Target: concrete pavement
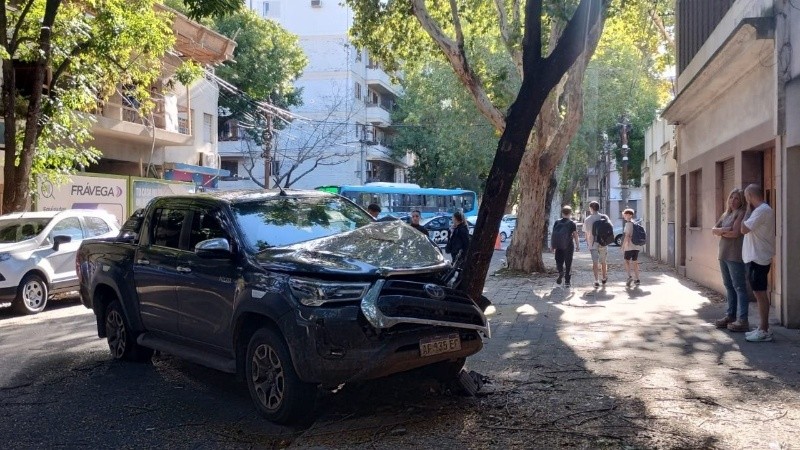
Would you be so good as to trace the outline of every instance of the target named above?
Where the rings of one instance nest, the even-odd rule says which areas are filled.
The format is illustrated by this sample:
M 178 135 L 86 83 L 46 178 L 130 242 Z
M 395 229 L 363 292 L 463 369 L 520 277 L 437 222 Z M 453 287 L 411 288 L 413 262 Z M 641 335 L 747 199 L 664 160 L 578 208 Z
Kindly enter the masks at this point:
M 590 257 L 584 246 L 575 256 L 571 290 L 555 284 L 556 275 L 515 276 L 498 274 L 488 278 L 485 290 L 496 309 L 490 316 L 493 334 L 483 352 L 470 359 L 469 366 L 495 380 L 500 390 L 517 391 L 524 385 L 542 383 L 542 373 L 560 373 L 559 368 L 576 368 L 588 374 L 587 378 L 601 380 L 597 390 L 605 395 L 635 403 L 638 416 L 643 419 L 641 426 L 657 424 L 702 440 L 682 442 L 689 446 L 719 446 L 733 448 L 789 448 L 797 443 L 797 433 L 800 428 L 800 373 L 796 364 L 800 348 L 800 332 L 773 325 L 774 342 L 746 343 L 743 334 L 716 329 L 710 322 L 724 315 L 725 306 L 722 296 L 701 287 L 645 256 L 641 258 L 641 287 L 627 288 L 621 249 L 613 246 L 609 252 L 609 280 L 604 288 L 594 288 Z M 758 315 L 753 302 L 750 312 L 751 325 L 757 323 Z M 554 269 L 553 254 L 545 254 L 546 262 Z M 504 252 L 496 251 L 495 260 L 504 258 Z

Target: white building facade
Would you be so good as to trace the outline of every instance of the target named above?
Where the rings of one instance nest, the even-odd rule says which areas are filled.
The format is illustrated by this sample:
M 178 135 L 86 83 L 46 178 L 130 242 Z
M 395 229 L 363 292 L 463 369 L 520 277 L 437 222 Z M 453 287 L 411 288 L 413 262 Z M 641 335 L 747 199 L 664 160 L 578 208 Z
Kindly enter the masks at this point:
M 298 35 L 300 43 L 310 62 L 296 86 L 303 89 L 303 104 L 291 111 L 297 116 L 286 128 L 276 131 L 271 166 L 268 170 L 261 156 L 261 149 L 257 149 L 240 134 L 220 141 L 219 146 L 223 167 L 238 175 L 239 181 L 222 182 L 220 186 L 239 187 L 257 185 L 242 178 L 252 178 L 263 184 L 266 173 L 271 172 L 273 179 L 268 186 L 274 186 L 274 179 L 290 175 L 292 188 L 311 188 L 327 185 L 358 185 L 373 181 L 406 182 L 406 174 L 411 161 L 409 157 L 395 158 L 390 149 L 392 139 L 391 114 L 399 90 L 378 65 L 371 62 L 366 51 L 356 48 L 349 42 L 347 33 L 352 23 L 352 12 L 337 1 L 288 0 L 248 1 L 248 6 L 266 18 L 276 21 L 290 32 Z M 246 164 L 254 168 L 248 173 Z
M 642 187 L 645 192 L 641 214 L 646 218 L 644 225 L 648 233 L 648 240 L 645 250 L 651 257 L 675 267 L 676 255 L 676 208 L 677 194 L 676 175 L 677 171 L 676 148 L 674 126 L 670 125 L 663 119 L 656 119 L 645 132 L 645 157 L 642 167 Z

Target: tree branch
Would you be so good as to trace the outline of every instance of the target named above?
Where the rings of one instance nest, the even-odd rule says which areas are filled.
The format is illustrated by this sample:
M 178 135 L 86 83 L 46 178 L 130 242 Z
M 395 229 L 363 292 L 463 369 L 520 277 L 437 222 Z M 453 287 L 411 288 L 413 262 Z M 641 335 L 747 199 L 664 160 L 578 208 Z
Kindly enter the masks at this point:
M 520 49 L 515 46 L 513 41 L 511 27 L 518 27 L 518 22 L 510 24 L 509 26 L 507 14 L 504 3 L 504 0 L 494 0 L 498 11 L 500 31 L 503 42 L 515 66 L 520 77 L 522 77 L 523 72 L 522 65 L 522 53 Z M 514 13 L 518 20 L 519 11 L 517 9 Z M 519 4 L 518 0 L 514 0 L 518 9 Z
M 85 41 L 74 47 L 70 53 L 53 73 L 50 84 L 49 95 L 51 98 L 55 95 L 53 88 L 56 86 L 57 82 L 63 73 L 67 70 L 73 59 L 91 47 L 92 43 L 92 38 L 90 35 L 90 40 Z
M 464 55 L 464 37 L 459 15 L 457 7 L 456 0 L 450 0 L 450 4 L 453 23 L 455 29 L 456 37 L 456 43 L 462 55 Z
M 591 32 L 597 25 L 609 0 L 581 0 L 580 4 L 567 24 L 562 35 L 551 54 L 545 58 L 546 67 L 545 74 L 560 78 L 566 73 L 575 61 L 584 51 Z
M 523 82 L 524 80 L 524 74 L 535 73 L 535 67 L 542 61 L 542 45 L 541 28 L 542 0 L 527 0 L 524 29 L 525 31 L 522 42 L 523 60 Z
M 411 0 L 413 13 L 423 28 L 443 52 L 459 79 L 472 95 L 478 109 L 492 124 L 495 128 L 501 132 L 505 130 L 505 115 L 493 105 L 484 89 L 480 80 L 469 64 L 462 48 L 445 34 L 441 28 L 427 11 L 424 0 Z
M 30 10 L 34 3 L 34 0 L 28 0 L 20 14 L 17 23 L 15 24 L 13 33 L 6 47 L 9 54 L 12 58 L 17 49 L 19 44 L 18 39 L 19 33 Z M 3 29 L 6 29 L 7 23 L 3 23 Z

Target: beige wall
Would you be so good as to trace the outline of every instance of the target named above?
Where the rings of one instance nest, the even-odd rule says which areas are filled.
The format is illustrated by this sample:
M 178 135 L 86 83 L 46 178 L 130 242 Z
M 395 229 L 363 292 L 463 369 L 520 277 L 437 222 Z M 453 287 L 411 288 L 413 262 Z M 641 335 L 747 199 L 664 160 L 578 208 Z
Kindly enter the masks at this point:
M 678 205 L 674 198 L 677 194 L 675 190 L 670 191 L 669 180 L 669 175 L 673 174 L 677 178 L 677 162 L 674 158 L 674 127 L 670 125 L 663 119 L 656 119 L 645 132 L 645 144 L 646 164 L 644 172 L 647 182 L 645 205 L 646 216 L 649 221 L 647 253 L 653 257 L 658 256 L 661 261 L 668 262 L 669 221 L 676 221 L 674 210 L 670 210 L 669 205 Z M 660 222 L 656 223 L 659 209 L 661 213 Z M 656 198 L 659 193 L 659 185 L 661 201 L 657 203 Z
M 741 152 L 775 145 L 776 135 L 775 81 L 774 68 L 769 65 L 759 65 L 732 88 L 728 90 L 715 101 L 714 107 L 702 112 L 693 120 L 678 127 L 680 152 L 679 173 L 687 176 L 687 183 L 690 174 L 697 170 L 702 170 L 699 207 L 701 211 L 701 221 L 697 227 L 688 227 L 688 217 L 681 218 L 687 224 L 685 265 L 687 276 L 720 292 L 724 292 L 718 262 L 718 239 L 713 236 L 710 230 L 715 225 L 723 195 L 718 186 L 717 163 L 734 157 L 735 171 L 735 186 L 743 186 L 742 174 L 744 169 Z M 773 290 L 776 295 L 780 296 L 779 277 Z M 780 180 L 776 179 L 776 187 Z M 776 167 L 779 162 L 776 157 Z

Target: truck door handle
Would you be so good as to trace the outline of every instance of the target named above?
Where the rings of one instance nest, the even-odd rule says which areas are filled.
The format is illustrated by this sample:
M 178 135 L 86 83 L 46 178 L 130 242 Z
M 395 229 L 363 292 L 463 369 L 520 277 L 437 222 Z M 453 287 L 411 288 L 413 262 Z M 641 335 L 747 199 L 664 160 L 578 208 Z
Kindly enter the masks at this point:
M 146 259 L 139 259 L 135 262 L 139 265 L 149 265 L 150 263 L 150 261 Z
M 189 267 L 183 266 L 177 266 L 176 269 L 178 272 L 185 273 L 189 273 L 193 270 Z

